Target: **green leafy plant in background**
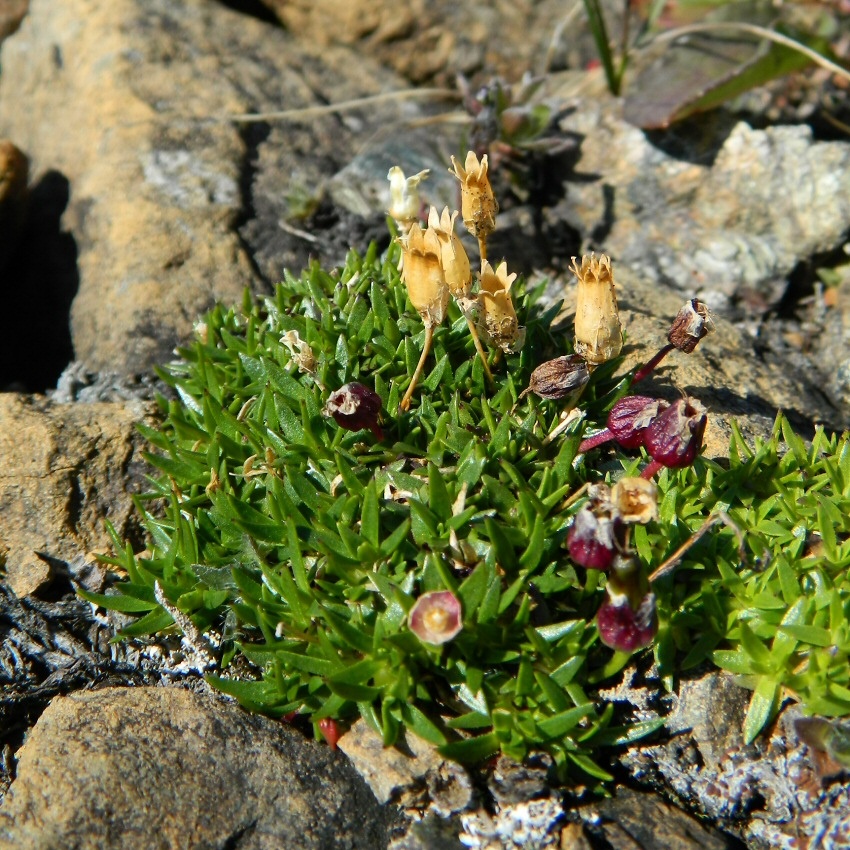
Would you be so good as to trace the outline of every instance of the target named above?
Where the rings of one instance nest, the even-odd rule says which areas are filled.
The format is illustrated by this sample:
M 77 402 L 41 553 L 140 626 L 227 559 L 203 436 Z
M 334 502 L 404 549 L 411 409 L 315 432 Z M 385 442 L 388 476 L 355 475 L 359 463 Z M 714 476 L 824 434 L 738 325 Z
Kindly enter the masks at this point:
M 175 630 L 206 636 L 219 658 L 209 681 L 251 710 L 286 719 L 300 714 L 332 741 L 339 728 L 362 716 L 391 746 L 405 729 L 430 742 L 448 757 L 472 763 L 501 751 L 519 760 L 534 750 L 549 751 L 559 773 L 609 780 L 603 747 L 624 745 L 660 728 L 663 718 L 636 721 L 598 698 L 595 688 L 619 672 L 632 656 L 603 645 L 593 618 L 606 596 L 606 573 L 576 567 L 565 547 L 587 483 L 636 475 L 646 458 L 637 452 L 579 450 L 584 430 L 602 427 L 612 406 L 628 392 L 632 376 L 614 377 L 622 361 L 617 357 L 593 370 L 581 397 L 581 417 L 564 424 L 562 402 L 523 393 L 540 363 L 572 352 L 569 330 L 552 324 L 560 308 L 539 306 L 541 288 L 517 282 L 511 292 L 527 341 L 517 354 L 506 347 L 491 389 L 458 304 L 448 304 L 448 322 L 430 328 L 432 350 L 409 414 L 398 406 L 420 359 L 425 333 L 398 272 L 399 248 L 394 243 L 385 255 L 350 253 L 344 268 L 330 274 L 315 265 L 299 278 L 287 275 L 271 297 L 256 302 L 246 295 L 241 308 L 215 307 L 198 326 L 197 339 L 160 373 L 177 398 L 160 400 L 162 426 L 141 429 L 152 446 L 150 492 L 136 500 L 150 538 L 148 551 L 136 554 L 115 535 L 116 556 L 104 559 L 124 574 L 113 593 L 82 593 L 90 602 L 138 617 L 117 636 L 125 640 Z M 847 439 L 819 433 L 808 448 L 780 416 L 772 438 L 751 451 L 735 433 L 727 466 L 698 457 L 693 466 L 659 473 L 659 518 L 633 528 L 631 545 L 657 596 L 658 633 L 652 649 L 664 684 L 672 689 L 679 674 L 711 661 L 754 690 L 745 731 L 749 741 L 770 721 L 786 694 L 798 699 L 807 711 L 830 716 L 850 715 L 850 578 L 850 447 Z M 421 640 L 411 625 L 417 603 L 443 592 L 459 602 L 461 626 L 442 644 Z M 354 432 L 329 413 L 328 397 L 353 381 L 377 393 L 381 409 Z
M 617 50 L 612 44 L 611 25 L 603 0 L 583 0 L 589 27 L 609 90 L 616 95 L 625 94 L 624 114 L 628 121 L 645 128 L 658 128 L 722 104 L 755 87 L 817 64 L 848 80 L 849 71 L 838 64 L 831 45 L 840 33 L 839 16 L 829 4 L 777 4 L 762 0 L 627 0 L 622 4 L 621 31 Z M 636 71 L 625 85 L 628 70 Z

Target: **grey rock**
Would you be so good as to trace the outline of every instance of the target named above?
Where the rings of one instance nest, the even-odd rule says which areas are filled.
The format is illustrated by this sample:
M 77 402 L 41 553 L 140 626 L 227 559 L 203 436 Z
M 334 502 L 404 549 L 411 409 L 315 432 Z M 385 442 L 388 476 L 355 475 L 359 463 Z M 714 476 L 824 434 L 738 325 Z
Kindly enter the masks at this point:
M 19 754 L 18 774 L 0 809 L 0 846 L 5 850 L 51 850 L 58 847 L 80 850 L 108 847 L 112 850 L 208 849 L 235 846 L 248 850 L 335 850 L 369 850 L 386 846 L 386 823 L 377 801 L 341 755 L 272 720 L 246 714 L 233 703 L 176 688 L 110 688 L 55 699 L 42 715 Z
M 581 155 L 575 167 L 578 173 L 597 175 L 598 179 L 569 186 L 566 204 L 584 233 L 603 233 L 604 247 L 619 261 L 689 297 L 697 296 L 719 311 L 748 295 L 774 304 L 784 291 L 786 277 L 799 261 L 842 244 L 850 223 L 850 144 L 843 142 L 815 142 L 806 126 L 785 126 L 756 130 L 740 121 L 726 135 L 709 132 L 709 146 L 701 151 L 694 143 L 675 156 L 652 144 L 647 135 L 622 121 L 619 103 L 602 97 L 595 102 L 581 101 L 561 122 L 562 129 L 582 136 Z
M 724 836 L 719 831 L 701 823 L 692 816 L 660 799 L 655 795 L 626 788 L 619 788 L 613 797 L 582 810 L 582 815 L 606 841 L 613 850 L 728 850 L 733 847 L 732 839 Z
M 633 747 L 621 759 L 639 781 L 661 788 L 688 807 L 744 839 L 752 850 L 796 850 L 803 845 L 835 849 L 850 846 L 850 784 L 844 777 L 822 782 L 811 753 L 799 740 L 792 724 L 800 711 L 790 705 L 768 731 L 750 745 L 743 745 L 740 736 L 749 696 L 720 673 L 705 679 L 681 683 L 677 704 L 667 723 L 674 736 L 664 743 Z

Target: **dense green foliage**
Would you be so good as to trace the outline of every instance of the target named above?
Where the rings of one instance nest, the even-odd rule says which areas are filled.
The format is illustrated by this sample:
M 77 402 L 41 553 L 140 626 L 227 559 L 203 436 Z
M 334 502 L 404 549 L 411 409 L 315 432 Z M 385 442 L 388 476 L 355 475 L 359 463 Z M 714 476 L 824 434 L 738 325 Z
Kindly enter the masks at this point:
M 157 603 L 155 586 L 200 629 L 221 639 L 221 671 L 210 680 L 250 709 L 278 717 L 297 711 L 314 721 L 364 718 L 392 745 L 404 726 L 458 760 L 476 761 L 500 750 L 518 759 L 534 748 L 548 750 L 563 776 L 576 767 L 600 780 L 607 778 L 600 747 L 628 742 L 657 729 L 663 719 L 630 722 L 596 697 L 593 688 L 619 671 L 629 658 L 601 645 L 593 621 L 606 576 L 572 566 L 562 543 L 580 500 L 570 498 L 584 482 L 636 472 L 643 459 L 596 451 L 575 458 L 583 429 L 602 426 L 606 410 L 628 390 L 628 377 L 615 381 L 617 360 L 596 370 L 580 401 L 585 418 L 548 445 L 544 438 L 559 423 L 559 403 L 519 395 L 540 362 L 569 351 L 569 336 L 549 327 L 558 308 L 536 309 L 534 291 L 514 296 L 520 321 L 528 326 L 526 347 L 494 367 L 498 387 L 488 392 L 464 319 L 452 304 L 448 323 L 436 329 L 432 359 L 409 414 L 397 415 L 398 403 L 418 360 L 423 332 L 397 273 L 398 248 L 384 258 L 351 254 L 345 267 L 333 276 L 315 266 L 299 280 L 289 276 L 265 302 L 212 310 L 197 341 L 161 374 L 180 399 L 162 402 L 163 425 L 143 431 L 155 450 L 148 458 L 159 473 L 139 503 L 150 538 L 149 551 L 139 556 L 116 540 L 120 554 L 109 561 L 127 572 L 115 595 L 84 594 L 102 606 L 141 615 L 121 636 L 138 637 L 174 628 L 173 617 Z M 676 570 L 655 582 L 661 623 L 655 650 L 661 676 L 671 687 L 676 673 L 712 659 L 755 688 L 747 737 L 756 735 L 789 687 L 815 712 L 850 715 L 848 611 L 850 604 L 850 448 L 847 441 L 820 435 L 809 449 L 784 426 L 753 455 L 735 439 L 728 469 L 699 458 L 694 468 L 660 474 L 660 519 L 634 530 L 633 547 L 649 573 L 709 518 L 724 510 L 735 524 L 718 525 L 689 550 Z M 424 644 L 408 629 L 406 615 L 422 592 L 453 589 L 462 602 L 464 628 L 455 639 L 439 647 Z M 329 392 L 352 380 L 362 382 L 381 396 L 383 437 L 343 430 L 322 411 Z M 292 330 L 312 348 L 318 364 L 315 377 L 300 369 L 279 337 Z M 238 653 L 256 667 L 255 681 L 229 675 L 229 664 Z

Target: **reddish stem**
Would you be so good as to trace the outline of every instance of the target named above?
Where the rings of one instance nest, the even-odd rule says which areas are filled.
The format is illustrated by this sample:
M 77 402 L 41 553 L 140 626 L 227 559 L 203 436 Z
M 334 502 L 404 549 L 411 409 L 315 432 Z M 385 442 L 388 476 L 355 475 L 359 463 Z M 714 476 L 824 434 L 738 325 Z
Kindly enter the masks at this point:
M 665 466 L 657 460 L 653 460 L 642 470 L 640 477 L 649 480 L 660 470 Z
M 582 454 L 600 445 L 613 439 L 613 436 L 610 430 L 606 428 L 602 431 L 582 441 L 578 449 L 578 454 Z
M 674 348 L 674 344 L 669 344 L 659 349 L 661 350 L 640 369 L 634 375 L 632 382 L 634 384 L 646 378 L 658 365 L 670 351 Z

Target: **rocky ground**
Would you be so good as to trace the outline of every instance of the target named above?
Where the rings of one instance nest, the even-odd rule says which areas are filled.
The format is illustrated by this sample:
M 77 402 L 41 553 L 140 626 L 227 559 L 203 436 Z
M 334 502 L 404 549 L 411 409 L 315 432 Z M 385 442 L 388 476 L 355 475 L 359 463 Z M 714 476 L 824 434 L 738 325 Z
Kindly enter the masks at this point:
M 836 848 L 850 846 L 850 786 L 840 776 L 823 779 L 791 727 L 792 707 L 762 741 L 742 748 L 740 732 L 746 694 L 715 673 L 688 681 L 662 704 L 644 674 L 630 673 L 608 696 L 668 713 L 667 737 L 626 752 L 618 789 L 606 801 L 547 785 L 545 764 L 498 764 L 472 776 L 418 748 L 387 752 L 356 726 L 334 752 L 292 728 L 246 714 L 205 687 L 180 643 L 149 647 L 110 644 L 114 625 L 73 594 L 75 586 L 101 590 L 107 577 L 91 554 L 110 548 L 104 520 L 135 545 L 144 545 L 130 498 L 144 486 L 145 467 L 134 423 L 153 417 L 154 365 L 166 361 L 209 305 L 267 291 L 287 267 L 298 271 L 312 258 L 338 264 L 349 247 L 385 240 L 386 174 L 390 165 L 433 170 L 423 188 L 427 202 L 455 204 L 447 162 L 469 132 L 484 133 L 458 102 L 455 76 L 516 81 L 527 69 L 546 78 L 535 96 L 557 115 L 543 147 L 503 161 L 496 173 L 504 209 L 490 251 L 526 273 L 549 278 L 548 296 L 571 303 L 568 258 L 585 250 L 605 250 L 614 260 L 631 365 L 657 349 L 681 301 L 699 295 L 717 314 L 718 331 L 694 358 L 669 358 L 656 392 L 685 388 L 712 410 L 707 452 L 723 454 L 733 416 L 749 439 L 765 434 L 780 409 L 807 435 L 817 422 L 840 431 L 850 423 L 850 275 L 841 273 L 850 234 L 850 138 L 819 119 L 817 109 L 780 109 L 777 120 L 729 109 L 664 131 L 645 132 L 627 124 L 598 72 L 573 71 L 592 59 L 582 21 L 554 0 L 475 3 L 294 2 L 126 0 L 0 0 L 0 227 L 0 287 L 10 318 L 0 340 L 0 543 L 6 578 L 0 585 L 0 848 L 514 848 Z M 408 93 L 337 112 L 326 105 L 387 92 Z M 822 286 L 821 269 L 834 270 L 832 287 Z

